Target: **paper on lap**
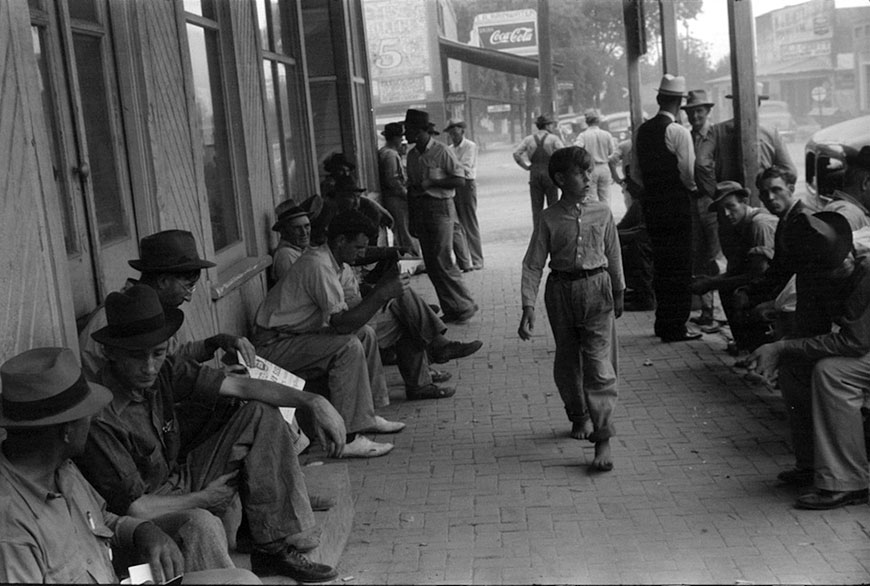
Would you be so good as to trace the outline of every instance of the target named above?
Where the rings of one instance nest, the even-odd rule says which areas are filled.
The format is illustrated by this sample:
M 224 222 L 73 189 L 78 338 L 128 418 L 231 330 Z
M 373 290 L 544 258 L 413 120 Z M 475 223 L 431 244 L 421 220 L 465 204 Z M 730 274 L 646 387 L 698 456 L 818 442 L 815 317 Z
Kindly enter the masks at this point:
M 304 390 L 305 380 L 299 377 L 287 370 L 258 356 L 256 356 L 256 365 L 248 365 L 245 361 L 241 353 L 237 352 L 239 363 L 246 367 L 251 378 L 276 382 L 294 389 L 300 391 Z M 284 419 L 292 424 L 294 423 L 295 408 L 287 407 L 281 407 L 280 410 Z

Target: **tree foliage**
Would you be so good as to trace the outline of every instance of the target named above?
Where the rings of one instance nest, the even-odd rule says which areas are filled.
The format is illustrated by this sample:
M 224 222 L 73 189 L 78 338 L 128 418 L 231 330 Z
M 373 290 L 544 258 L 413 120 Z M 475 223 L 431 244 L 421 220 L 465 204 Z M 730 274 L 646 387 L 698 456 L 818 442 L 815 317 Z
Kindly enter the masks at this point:
M 549 0 L 550 26 L 550 40 L 554 61 L 563 65 L 557 76 L 557 81 L 572 83 L 574 90 L 570 104 L 562 104 L 563 108 L 570 107 L 576 111 L 595 106 L 605 111 L 627 110 L 627 99 L 623 96 L 626 85 L 625 36 L 622 1 L 616 0 Z M 531 8 L 538 9 L 537 0 L 454 0 L 459 40 L 465 43 L 469 40 L 474 18 L 478 14 Z M 703 82 L 713 70 L 706 47 L 702 40 L 687 38 L 678 44 L 678 60 L 691 85 Z M 472 76 L 474 93 L 507 98 L 523 84 L 521 78 L 481 69 Z M 656 47 L 660 45 L 659 4 L 657 0 L 644 0 L 647 43 L 652 63 L 645 71 L 659 66 Z M 703 0 L 673 0 L 678 23 L 695 17 L 701 10 Z

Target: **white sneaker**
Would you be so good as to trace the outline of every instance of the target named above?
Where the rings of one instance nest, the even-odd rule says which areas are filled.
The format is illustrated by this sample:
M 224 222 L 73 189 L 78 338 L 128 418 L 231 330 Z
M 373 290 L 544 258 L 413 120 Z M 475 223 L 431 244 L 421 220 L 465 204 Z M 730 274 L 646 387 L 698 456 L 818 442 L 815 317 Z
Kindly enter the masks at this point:
M 378 443 L 358 434 L 354 440 L 345 446 L 341 456 L 343 458 L 371 458 L 385 455 L 393 449 L 393 444 L 389 443 Z
M 387 434 L 396 433 L 403 430 L 406 426 L 406 424 L 402 422 L 396 422 L 387 420 L 379 415 L 374 416 L 375 425 L 369 430 L 374 433 Z

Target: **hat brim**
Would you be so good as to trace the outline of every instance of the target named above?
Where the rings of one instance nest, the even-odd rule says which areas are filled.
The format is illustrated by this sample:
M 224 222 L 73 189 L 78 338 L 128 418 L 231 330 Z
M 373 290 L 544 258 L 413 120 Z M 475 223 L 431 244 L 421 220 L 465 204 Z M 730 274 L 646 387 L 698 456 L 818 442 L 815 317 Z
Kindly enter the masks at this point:
M 184 320 L 184 315 L 182 311 L 176 308 L 165 310 L 165 325 L 158 330 L 130 336 L 121 337 L 112 335 L 110 325 L 91 333 L 92 338 L 99 343 L 108 346 L 131 350 L 139 350 L 153 347 L 169 339 L 178 331 Z
M 295 214 L 291 216 L 280 219 L 274 223 L 271 229 L 273 231 L 279 231 L 283 225 L 291 220 L 302 217 L 310 217 L 310 214 L 307 212 L 302 212 L 304 213 Z
M 758 100 L 769 100 L 769 95 L 764 94 L 760 94 L 756 96 Z M 726 94 L 724 97 L 727 99 L 733 99 L 733 95 L 731 94 Z
M 712 108 L 716 105 L 712 102 L 702 102 L 700 103 L 688 104 L 681 106 L 681 109 L 687 110 L 699 107 L 708 107 Z
M 721 195 L 713 200 L 709 206 L 707 211 L 711 213 L 716 212 L 718 208 L 718 204 L 724 199 L 729 196 L 744 197 L 749 197 L 750 194 L 748 190 L 744 188 L 740 189 L 733 190 Z
M 205 269 L 214 267 L 217 265 L 210 261 L 202 260 L 202 259 L 174 265 L 162 266 L 149 266 L 140 259 L 128 260 L 128 264 L 134 269 L 141 272 L 156 272 L 179 273 Z
M 0 427 L 7 428 L 21 428 L 44 427 L 73 421 L 96 414 L 112 401 L 113 396 L 110 390 L 99 384 L 87 382 L 89 389 L 88 393 L 82 401 L 73 407 L 55 415 L 34 420 L 21 421 L 8 419 L 2 411 L 2 404 L 0 404 Z

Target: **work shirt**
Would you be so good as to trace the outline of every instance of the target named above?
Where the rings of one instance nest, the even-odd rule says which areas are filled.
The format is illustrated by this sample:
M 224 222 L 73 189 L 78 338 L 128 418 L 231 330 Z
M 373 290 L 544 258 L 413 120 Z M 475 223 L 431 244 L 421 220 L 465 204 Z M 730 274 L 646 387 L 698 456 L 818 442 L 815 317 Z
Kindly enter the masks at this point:
M 861 256 L 856 259 L 853 274 L 842 283 L 830 288 L 835 292 L 822 300 L 830 306 L 821 312 L 831 315 L 838 329 L 819 335 L 803 338 L 790 339 L 780 342 L 788 354 L 797 355 L 809 361 L 815 361 L 830 356 L 860 357 L 870 352 L 870 256 Z
M 727 270 L 727 275 L 739 275 L 748 273 L 753 257 L 762 257 L 769 261 L 774 258 L 775 240 L 775 232 L 779 218 L 760 208 L 748 208 L 746 216 L 742 222 L 735 226 L 719 224 L 719 237 L 723 252 L 728 261 Z
M 861 229 L 870 225 L 870 214 L 860 201 L 849 194 L 839 190 L 835 190 L 830 201 L 823 207 L 823 211 L 831 211 L 836 212 L 844 216 L 848 221 L 853 232 Z
M 0 576 L 1 583 L 117 583 L 118 579 L 112 565 L 110 547 L 132 549 L 134 531 L 144 520 L 118 516 L 106 511 L 106 503 L 71 461 L 67 460 L 54 472 L 58 492 L 47 491 L 19 473 L 0 451 Z
M 102 345 L 92 338 L 91 334 L 104 327 L 108 324 L 104 305 L 100 305 L 91 315 L 87 323 L 79 335 L 79 343 L 83 374 L 90 381 L 96 381 L 98 372 L 105 366 L 106 360 Z M 209 352 L 204 340 L 190 340 L 185 327 L 183 325 L 168 341 L 167 353 L 188 358 L 198 362 L 203 362 L 209 360 L 213 357 L 213 352 Z M 123 292 L 140 282 L 134 279 L 128 279 L 121 291 Z
M 592 156 L 594 163 L 598 165 L 607 164 L 615 149 L 614 140 L 613 135 L 597 126 L 592 126 L 580 133 L 574 141 L 574 145 L 584 148 Z
M 222 371 L 203 366 L 191 360 L 168 355 L 153 387 L 143 392 L 126 388 L 107 367 L 99 373 L 99 382 L 112 391 L 113 399 L 100 413 L 93 417 L 84 454 L 76 460 L 90 482 L 108 499 L 108 509 L 118 514 L 125 514 L 132 502 L 145 494 L 184 494 L 190 491 L 181 475 L 177 459 L 180 447 L 180 431 L 187 423 L 176 416 L 175 404 L 182 401 L 196 401 L 207 409 L 214 408 L 220 397 L 219 390 L 225 377 Z
M 515 159 L 518 157 L 527 159 L 528 164 L 532 164 L 532 158 L 537 148 L 536 135 L 542 142 L 542 148 L 548 160 L 552 153 L 559 149 L 564 148 L 564 144 L 559 137 L 551 133 L 545 129 L 541 129 L 534 133 L 523 138 L 513 154 Z
M 273 260 L 271 270 L 272 277 L 275 282 L 279 281 L 289 270 L 292 265 L 299 259 L 304 251 L 304 249 L 298 247 L 287 241 L 282 239 L 279 243 L 273 254 Z
M 478 149 L 477 144 L 467 138 L 463 137 L 458 146 L 451 143 L 448 147 L 454 154 L 465 172 L 465 178 L 468 180 L 476 180 L 476 172 Z
M 448 177 L 454 177 L 465 178 L 465 172 L 454 154 L 441 142 L 429 137 L 428 142 L 422 153 L 416 146 L 409 150 L 407 157 L 408 187 L 409 196 L 420 196 L 424 195 L 439 199 L 447 199 L 455 197 L 455 189 L 438 187 L 433 185 L 423 188 L 422 184 L 424 179 L 444 179 Z
M 569 272 L 606 268 L 610 275 L 613 292 L 619 292 L 625 289 L 620 246 L 617 231 L 610 208 L 606 203 L 587 198 L 578 203 L 569 203 L 563 199 L 543 210 L 538 224 L 535 228 L 522 264 L 521 298 L 523 307 L 534 306 L 548 254 L 550 258 L 550 270 Z
M 717 182 L 732 180 L 741 182 L 743 173 L 741 160 L 738 155 L 736 130 L 734 118 L 715 125 L 716 155 L 717 164 L 716 169 Z M 757 139 L 758 161 L 759 171 L 775 166 L 787 169 L 797 177 L 798 171 L 791 158 L 778 132 L 759 123 L 757 127 Z
M 716 141 L 713 127 L 708 120 L 700 130 L 691 132 L 695 155 L 694 178 L 700 195 L 712 198 L 715 192 L 717 182 L 716 177 Z
M 344 272 L 353 270 L 349 266 L 336 260 L 327 244 L 316 247 L 311 247 L 296 261 L 288 272 L 267 294 L 257 313 L 255 320 L 257 325 L 264 328 L 271 328 L 290 333 L 313 333 L 329 327 L 331 316 L 348 309 L 342 285 L 342 279 L 350 279 Z
M 671 119 L 672 123 L 668 125 L 665 131 L 665 148 L 676 156 L 680 182 L 690 191 L 696 191 L 696 185 L 694 177 L 695 156 L 693 143 L 689 130 L 676 122 L 676 117 L 670 112 L 660 110 L 657 115 L 664 115 Z M 641 169 L 638 160 L 638 150 L 633 148 L 630 172 L 632 180 L 642 187 L 644 186 Z
M 389 146 L 384 146 L 378 150 L 379 172 L 379 178 L 381 191 L 385 196 L 402 197 L 406 197 L 407 193 L 405 185 L 405 169 L 399 153 L 397 150 Z

